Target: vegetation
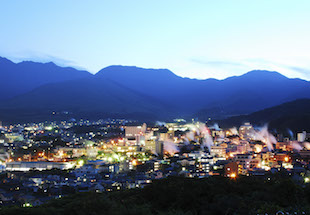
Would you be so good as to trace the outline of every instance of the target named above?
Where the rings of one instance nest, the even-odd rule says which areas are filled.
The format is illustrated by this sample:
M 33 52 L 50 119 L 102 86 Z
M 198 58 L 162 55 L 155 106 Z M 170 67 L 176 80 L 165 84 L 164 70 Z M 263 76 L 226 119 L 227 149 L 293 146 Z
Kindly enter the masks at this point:
M 308 214 L 310 211 L 310 185 L 296 184 L 292 180 L 280 178 L 268 179 L 249 177 L 242 177 L 235 180 L 221 177 L 212 177 L 204 179 L 174 178 L 175 177 L 153 182 L 154 183 L 142 189 L 129 190 L 107 193 L 81 193 L 55 200 L 43 205 L 29 208 L 13 207 L 8 207 L 0 209 L 0 214 L 38 214 L 42 215 L 57 214 L 77 215 L 90 214 L 96 215 L 103 214 L 131 214 L 135 215 L 160 214 L 158 215 L 169 214 L 189 215 L 200 214 L 274 214 L 279 211 L 301 214 Z

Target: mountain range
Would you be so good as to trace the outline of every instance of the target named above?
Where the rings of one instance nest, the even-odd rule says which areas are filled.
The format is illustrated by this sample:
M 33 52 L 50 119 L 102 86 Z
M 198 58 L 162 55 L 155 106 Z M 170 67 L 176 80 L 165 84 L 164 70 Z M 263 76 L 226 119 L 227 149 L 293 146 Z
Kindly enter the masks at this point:
M 202 80 L 183 78 L 166 69 L 147 69 L 130 66 L 110 66 L 103 69 L 94 75 L 86 71 L 82 71 L 68 67 L 64 68 L 51 63 L 22 62 L 16 64 L 4 58 L 0 58 L 0 121 L 31 121 L 60 118 L 80 117 L 95 118 L 117 117 L 148 120 L 169 119 L 176 117 L 198 117 L 202 120 L 213 118 L 218 119 L 247 114 L 301 98 L 310 98 L 310 82 L 299 79 L 290 79 L 276 72 L 257 70 L 252 71 L 240 76 L 235 76 L 222 80 L 210 79 Z

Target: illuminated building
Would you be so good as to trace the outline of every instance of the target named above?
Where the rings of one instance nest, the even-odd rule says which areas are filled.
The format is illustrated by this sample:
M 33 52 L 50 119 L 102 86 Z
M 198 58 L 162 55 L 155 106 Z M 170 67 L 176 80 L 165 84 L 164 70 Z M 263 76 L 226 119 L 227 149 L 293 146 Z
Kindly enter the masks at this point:
M 253 135 L 254 130 L 253 126 L 249 123 L 245 123 L 244 125 L 240 126 L 239 131 L 239 136 L 243 139 L 251 139 L 252 137 L 252 133 Z
M 154 153 L 155 151 L 156 153 L 156 141 L 154 140 L 147 140 L 145 143 L 145 148 L 144 146 L 145 151 L 149 151 L 148 150 Z
M 225 147 L 220 145 L 221 146 L 211 146 L 211 150 L 210 152 L 211 156 L 216 157 L 225 158 L 226 156 L 226 149 Z
M 291 161 L 291 157 L 289 156 L 285 153 L 278 153 L 274 155 L 274 157 L 276 161 L 285 162 L 290 162 Z
M 253 157 L 252 155 L 248 154 L 238 154 L 235 156 L 235 160 L 242 168 L 242 174 L 246 174 L 248 169 L 250 169 L 250 163 Z
M 291 150 L 290 147 L 287 142 L 277 142 L 276 145 L 276 149 L 280 149 L 284 151 L 288 151 Z
M 165 140 L 169 139 L 169 133 L 159 133 L 159 138 L 161 141 L 165 141 Z
M 145 136 L 141 135 L 138 135 L 136 138 L 137 142 L 136 140 L 136 145 L 141 146 L 145 146 Z
M 158 171 L 160 167 L 160 163 L 157 161 L 156 160 L 153 164 L 154 170 L 154 172 Z
M 196 165 L 196 167 L 198 167 L 200 171 L 208 173 L 211 171 L 211 168 L 213 164 L 213 158 L 211 157 L 201 157 L 197 160 Z
M 74 170 L 74 173 L 76 177 L 81 177 L 79 178 L 86 177 L 89 175 L 93 174 L 93 175 L 98 173 L 99 171 L 96 167 L 96 166 L 91 164 L 87 164 L 82 166 L 81 167 Z M 108 170 L 107 172 L 109 172 Z
M 9 171 L 28 171 L 33 169 L 40 170 L 49 170 L 54 168 L 63 170 L 65 169 L 69 169 L 73 167 L 70 163 L 51 162 L 45 162 L 39 161 L 41 162 L 10 162 L 6 163 L 6 170 Z
M 257 168 L 261 168 L 261 159 L 259 158 L 254 158 L 250 160 L 249 167 L 250 170 Z
M 98 167 L 99 168 L 99 172 L 104 172 L 115 173 L 119 173 L 120 171 L 120 164 L 117 163 L 111 164 L 106 163 L 108 164 L 103 164 Z
M 237 145 L 237 153 L 241 154 L 248 153 L 250 149 L 249 143 L 245 142 L 247 143 L 243 143 L 239 145 Z
M 232 163 L 225 164 L 224 167 L 224 176 L 227 177 L 235 178 L 236 177 L 241 173 L 241 166 L 236 162 L 230 162 Z
M 153 138 L 154 134 L 154 131 L 147 131 L 144 136 L 145 136 L 145 140 L 149 140 Z
M 221 129 L 219 130 L 212 130 L 211 133 L 212 137 L 217 137 L 215 136 L 221 137 L 225 137 L 225 132 Z
M 298 133 L 297 136 L 297 141 L 300 142 L 304 142 L 306 140 L 307 136 L 307 132 L 305 131 L 301 132 L 303 133 Z
M 125 137 L 128 138 L 133 137 L 137 137 L 137 136 L 145 134 L 146 132 L 147 127 L 145 123 L 144 122 L 142 126 L 126 126 L 125 131 Z
M 92 158 L 96 158 L 96 157 L 98 154 L 98 149 L 96 148 L 87 148 L 86 151 L 87 157 Z
M 192 152 L 188 153 L 188 158 L 189 158 L 196 161 L 195 166 L 196 164 L 196 172 L 200 172 L 209 173 L 211 170 L 212 165 L 213 167 L 214 162 L 213 157 L 212 157 L 206 153 L 198 151 L 194 151 L 196 152 Z
M 24 141 L 24 137 L 21 135 L 17 133 L 10 133 L 8 134 L 9 133 L 5 134 L 5 136 L 8 140 L 9 143 L 13 143 L 13 142 L 17 141 L 19 142 Z

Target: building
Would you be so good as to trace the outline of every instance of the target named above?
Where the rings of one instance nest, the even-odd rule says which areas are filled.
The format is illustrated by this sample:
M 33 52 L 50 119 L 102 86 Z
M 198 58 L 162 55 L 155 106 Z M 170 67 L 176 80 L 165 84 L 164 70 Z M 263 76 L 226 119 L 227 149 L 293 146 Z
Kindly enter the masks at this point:
M 304 142 L 306 140 L 307 136 L 307 132 L 305 131 L 301 132 L 303 133 L 298 133 L 297 136 L 297 141 L 300 142 Z
M 225 136 L 225 132 L 221 129 L 219 130 L 211 130 L 211 133 L 212 137 L 220 137 L 224 138 Z
M 248 153 L 250 151 L 250 147 L 249 143 L 245 142 L 247 143 L 242 143 L 238 145 L 237 146 L 237 153 L 241 154 Z
M 126 126 L 125 131 L 125 137 L 128 138 L 134 138 L 132 137 L 136 138 L 137 136 L 144 135 L 146 132 L 147 127 L 145 123 L 143 123 L 142 127 L 141 125 L 137 126 Z
M 6 170 L 9 171 L 20 171 L 39 170 L 47 170 L 54 169 L 54 168 L 63 170 L 65 169 L 69 169 L 73 167 L 71 164 L 72 163 L 50 162 L 44 162 L 41 161 L 37 162 L 12 162 L 6 163 Z
M 211 170 L 212 165 L 213 167 L 214 161 L 213 163 L 213 158 L 209 156 L 201 156 L 203 157 L 199 157 L 196 163 L 196 167 L 197 165 L 199 166 L 199 170 L 203 172 L 209 173 Z
M 235 156 L 235 160 L 242 168 L 242 174 L 246 174 L 248 169 L 250 169 L 251 161 L 253 157 L 251 154 L 238 154 Z
M 16 142 L 14 141 L 19 142 L 24 141 L 24 139 L 23 135 L 22 135 L 18 133 L 6 133 L 5 136 L 6 139 L 8 139 L 8 142 L 11 143 Z
M 211 146 L 211 150 L 210 152 L 211 156 L 215 157 L 219 157 L 224 158 L 226 157 L 226 149 L 225 147 L 220 145 L 221 146 Z
M 157 155 L 162 156 L 164 153 L 164 145 L 163 141 L 156 141 L 155 151 Z
M 251 139 L 253 134 L 254 130 L 253 126 L 249 123 L 245 123 L 244 125 L 240 126 L 239 131 L 239 136 L 243 139 Z
M 156 151 L 156 141 L 154 140 L 148 140 L 145 142 L 145 146 L 144 147 L 145 151 L 151 151 L 153 153 L 157 152 Z
M 235 178 L 236 177 L 241 173 L 241 166 L 236 162 L 230 162 L 232 163 L 225 164 L 224 167 L 224 176 L 227 177 Z

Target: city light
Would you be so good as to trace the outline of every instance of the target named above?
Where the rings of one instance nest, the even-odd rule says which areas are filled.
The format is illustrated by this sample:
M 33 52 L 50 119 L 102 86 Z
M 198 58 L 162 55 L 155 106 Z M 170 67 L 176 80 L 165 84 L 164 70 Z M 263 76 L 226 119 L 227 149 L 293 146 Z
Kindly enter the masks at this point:
M 78 166 L 83 166 L 84 164 L 84 160 L 80 160 L 77 162 Z
M 24 202 L 23 207 L 31 207 L 33 206 L 29 203 L 25 203 Z
M 137 164 L 137 160 L 133 159 L 135 160 L 132 160 L 132 165 L 136 166 Z
M 106 135 L 107 130 L 78 134 L 59 129 L 59 133 L 51 129 L 50 140 L 62 134 L 66 141 L 62 140 L 63 146 L 53 146 L 53 142 L 36 141 L 33 131 L 40 135 L 42 129 L 39 125 L 37 130 L 31 130 L 28 137 L 23 137 L 25 141 L 19 145 L 14 145 L 4 154 L 0 158 L 6 162 L 0 162 L 0 171 L 25 171 L 37 170 L 42 171 L 56 169 L 65 170 L 67 175 L 59 182 L 65 186 L 78 186 L 82 184 L 90 189 L 97 185 L 96 190 L 102 192 L 102 188 L 107 180 L 116 180 L 115 185 L 105 191 L 123 190 L 132 187 L 142 187 L 146 184 L 152 183 L 153 179 L 165 178 L 171 175 L 180 175 L 191 178 L 202 178 L 216 176 L 221 176 L 236 179 L 240 176 L 267 175 L 271 169 L 276 172 L 284 168 L 290 175 L 297 162 L 303 162 L 301 157 L 295 160 L 291 159 L 292 153 L 289 142 L 270 146 L 267 138 L 259 137 L 260 132 L 272 139 L 267 130 L 257 131 L 248 123 L 242 130 L 237 128 L 225 130 L 221 129 L 217 126 L 211 127 L 199 122 L 185 124 L 167 123 L 165 131 L 161 134 L 159 128 L 143 126 L 126 126 L 125 133 L 121 133 L 116 138 L 103 140 L 94 138 L 95 134 Z M 134 180 L 128 184 L 124 184 L 128 179 L 129 173 L 138 171 L 142 178 L 138 182 Z M 43 182 L 36 181 L 36 186 L 43 186 L 49 183 L 52 178 L 44 178 Z M 183 131 L 183 135 L 175 135 L 174 131 Z M 306 176 L 303 183 L 310 183 L 310 179 Z M 53 198 L 59 198 L 64 194 L 60 192 Z M 239 131 L 241 135 L 225 136 L 232 133 L 237 135 Z M 104 176 L 102 180 L 93 176 Z M 24 154 L 16 151 L 19 147 Z M 44 193 L 48 193 L 48 189 L 44 187 Z M 23 207 L 32 207 L 29 203 Z M 266 143 L 254 139 L 259 138 Z M 255 131 L 255 135 L 250 134 Z M 107 127 L 104 123 L 103 127 Z M 36 178 L 32 180 L 40 180 Z

